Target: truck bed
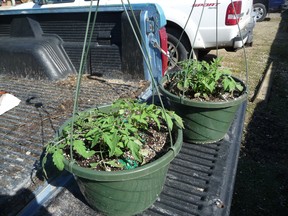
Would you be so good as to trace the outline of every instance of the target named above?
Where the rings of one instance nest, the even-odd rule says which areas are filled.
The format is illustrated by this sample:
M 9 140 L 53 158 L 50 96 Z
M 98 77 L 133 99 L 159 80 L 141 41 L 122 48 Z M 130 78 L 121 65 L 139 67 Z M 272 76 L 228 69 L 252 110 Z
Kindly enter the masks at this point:
M 52 169 L 50 175 L 54 177 L 45 182 L 41 174 L 40 163 L 44 144 L 52 138 L 61 123 L 71 115 L 76 78 L 71 76 L 67 79 L 53 82 L 49 81 L 40 81 L 0 76 L 0 90 L 4 90 L 16 96 L 22 101 L 19 106 L 0 116 L 0 158 L 1 162 L 0 177 L 0 198 L 1 215 L 14 215 L 18 212 L 23 215 L 100 215 L 89 207 L 84 200 L 72 176 L 67 173 L 60 175 Z M 140 215 L 148 215 L 229 215 L 242 132 L 246 104 L 242 104 L 229 131 L 223 140 L 217 143 L 201 145 L 184 143 L 180 153 L 170 166 L 163 192 L 153 206 Z M 110 102 L 120 97 L 126 97 L 135 98 L 148 87 L 147 81 L 126 81 L 115 79 L 106 79 L 85 75 L 83 79 L 79 104 L 79 110 Z
M 53 82 L 49 81 L 32 80 L 20 78 L 11 78 L 7 76 L 0 76 L 0 89 L 12 94 L 21 100 L 20 105 L 0 116 L 0 153 L 0 201 L 1 211 L 0 215 L 6 215 L 20 210 L 23 205 L 21 198 L 23 188 L 28 188 L 31 192 L 42 187 L 43 182 L 43 178 L 39 177 L 40 163 L 41 157 L 45 143 L 50 140 L 61 123 L 71 115 L 73 106 L 73 101 L 76 82 L 75 76 L 71 76 L 64 80 L 57 81 Z M 79 103 L 79 110 L 102 104 L 110 103 L 118 98 L 123 97 L 135 98 L 149 86 L 148 81 L 125 81 L 117 79 L 107 79 L 85 75 L 82 79 L 81 89 Z M 7 206 L 8 201 L 15 208 L 2 211 L 2 206 Z M 21 196 L 19 203 L 14 200 L 17 196 Z M 24 203 L 26 206 L 27 200 Z

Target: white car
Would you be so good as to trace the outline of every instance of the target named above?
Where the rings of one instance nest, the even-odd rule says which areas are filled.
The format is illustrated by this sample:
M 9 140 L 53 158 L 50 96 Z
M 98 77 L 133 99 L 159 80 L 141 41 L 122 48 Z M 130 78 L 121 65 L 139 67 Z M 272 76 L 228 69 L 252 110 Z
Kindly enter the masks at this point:
M 253 36 L 253 30 L 255 23 L 253 8 L 253 0 L 177 0 L 130 0 L 128 1 L 131 3 L 141 3 L 146 2 L 159 4 L 163 9 L 167 22 L 166 28 L 168 35 L 168 49 L 174 61 L 170 62 L 170 67 L 173 67 L 174 63 L 186 59 L 193 47 L 196 55 L 203 56 L 213 49 L 217 49 L 224 48 L 228 51 L 234 51 L 242 47 L 246 43 L 252 46 Z M 116 4 L 120 0 L 100 0 L 100 4 Z M 126 0 L 122 0 L 127 4 L 128 0 Z

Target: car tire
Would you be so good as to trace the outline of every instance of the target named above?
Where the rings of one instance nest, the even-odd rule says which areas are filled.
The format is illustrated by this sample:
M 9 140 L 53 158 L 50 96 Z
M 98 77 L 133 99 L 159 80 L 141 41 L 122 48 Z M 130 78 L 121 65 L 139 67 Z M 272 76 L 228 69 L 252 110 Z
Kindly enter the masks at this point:
M 209 49 L 199 49 L 198 52 L 198 59 L 200 59 L 200 60 L 204 58 L 210 51 Z
M 188 53 L 182 41 L 179 42 L 178 38 L 176 33 L 172 31 L 168 32 L 167 30 L 168 40 L 168 47 L 169 57 L 170 57 L 168 61 L 168 69 L 171 70 L 176 69 L 175 66 L 181 61 L 186 60 L 188 56 L 187 55 Z
M 267 15 L 267 11 L 265 5 L 260 3 L 256 3 L 254 4 L 253 5 L 253 11 L 254 11 L 256 15 L 255 14 L 256 18 L 256 21 L 259 22 L 263 21 L 266 17 Z

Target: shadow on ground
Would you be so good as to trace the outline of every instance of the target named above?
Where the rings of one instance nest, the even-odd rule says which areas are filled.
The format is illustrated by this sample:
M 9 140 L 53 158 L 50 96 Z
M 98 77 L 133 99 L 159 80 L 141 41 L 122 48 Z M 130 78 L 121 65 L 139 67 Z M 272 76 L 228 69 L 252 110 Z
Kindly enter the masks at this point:
M 1 209 L 0 216 L 7 216 L 22 215 L 21 212 L 19 212 L 25 205 L 35 198 L 35 196 L 31 190 L 24 188 L 17 191 L 17 192 L 14 196 L 2 195 L 0 195 L 0 199 Z M 51 215 L 44 207 L 39 204 L 35 203 L 34 208 L 36 208 L 42 211 L 47 216 Z
M 268 99 L 264 101 L 254 101 L 253 103 L 258 102 L 250 122 L 245 133 L 245 137 L 238 166 L 237 174 L 232 207 L 231 212 L 231 216 L 241 216 L 245 215 L 254 216 L 284 216 L 288 215 L 288 124 L 288 59 L 288 11 L 282 14 L 282 19 L 275 39 L 272 44 L 268 62 L 266 69 L 268 69 L 271 65 L 273 77 L 270 83 L 271 90 Z
M 81 192 L 73 176 L 66 171 L 56 178 L 48 180 L 50 185 L 46 190 L 41 192 L 40 196 L 36 199 L 35 193 L 36 192 L 26 188 L 22 188 L 18 190 L 16 194 L 11 196 L 7 195 L 0 195 L 0 216 L 29 216 L 33 214 L 35 216 L 67 215 L 93 215 L 98 216 L 100 215 L 91 208 L 89 206 Z M 49 193 L 50 199 L 47 203 L 43 196 Z M 59 191 L 62 196 L 57 196 Z M 43 201 L 45 204 L 42 205 Z

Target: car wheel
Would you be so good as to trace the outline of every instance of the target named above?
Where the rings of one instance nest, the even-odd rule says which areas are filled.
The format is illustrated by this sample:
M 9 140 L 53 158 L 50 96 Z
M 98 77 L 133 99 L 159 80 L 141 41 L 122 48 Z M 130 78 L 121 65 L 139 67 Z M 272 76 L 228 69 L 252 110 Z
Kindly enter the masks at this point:
M 198 59 L 201 59 L 205 57 L 210 51 L 209 49 L 199 49 L 198 52 Z
M 259 22 L 263 21 L 266 18 L 267 12 L 265 5 L 264 5 L 260 3 L 255 3 L 253 6 L 253 10 L 255 13 L 256 17 L 256 21 Z
M 172 34 L 168 32 L 167 34 L 168 36 L 168 47 L 169 57 L 170 57 L 168 61 L 168 69 L 171 70 L 175 69 L 175 67 L 177 63 L 186 59 L 187 59 L 187 53 L 188 53 L 183 44 L 181 41 L 179 42 L 178 38 L 177 38 Z

